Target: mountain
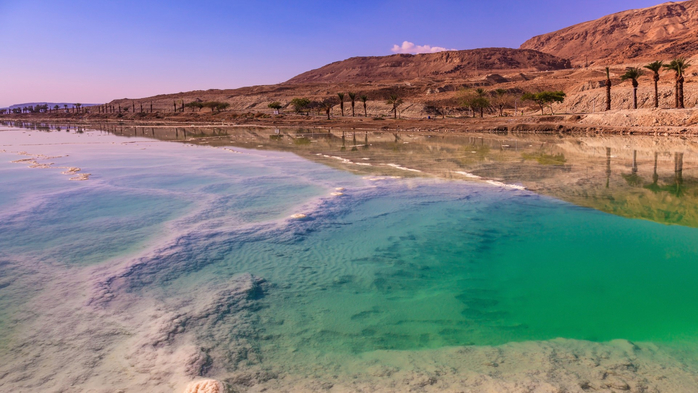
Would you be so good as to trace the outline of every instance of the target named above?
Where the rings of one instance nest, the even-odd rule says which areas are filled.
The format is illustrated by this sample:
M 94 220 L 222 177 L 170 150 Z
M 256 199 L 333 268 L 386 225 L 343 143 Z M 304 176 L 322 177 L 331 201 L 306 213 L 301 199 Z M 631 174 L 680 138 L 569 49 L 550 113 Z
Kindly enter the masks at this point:
M 48 105 L 50 109 L 57 105 L 61 108 L 64 108 L 66 104 L 68 108 L 73 108 L 76 103 L 64 103 L 42 102 L 34 102 L 32 103 L 15 104 L 4 108 L 0 108 L 1 109 L 9 109 L 29 107 L 29 106 L 34 107 L 38 105 Z M 102 104 L 81 104 L 82 107 L 96 106 Z
M 534 50 L 527 50 L 504 48 L 485 48 L 472 50 L 452 51 L 417 55 L 401 54 L 378 57 L 356 57 L 330 64 L 315 70 L 306 72 L 295 77 L 286 82 L 292 84 L 315 83 L 367 83 L 379 81 L 401 81 L 422 78 L 452 79 L 467 78 L 477 71 L 524 70 L 546 71 L 572 68 L 568 60 Z
M 606 16 L 596 20 L 579 24 L 554 32 L 534 37 L 521 45 L 521 49 L 536 50 L 571 60 L 576 65 L 583 65 L 587 62 L 598 65 L 632 63 L 643 61 L 666 60 L 679 56 L 690 57 L 698 54 L 698 0 L 665 3 L 653 7 L 626 11 Z
M 110 105 L 122 109 L 119 118 L 143 119 L 145 115 L 139 111 L 142 103 L 147 109 L 147 115 L 156 118 L 164 113 L 189 119 L 210 116 L 260 116 L 273 113 L 268 104 L 280 101 L 285 114 L 293 111 L 292 100 L 301 97 L 320 102 L 328 99 L 337 100 L 337 93 L 351 91 L 366 95 L 369 101 L 367 112 L 370 117 L 391 116 L 391 107 L 384 102 L 394 92 L 403 98 L 402 114 L 406 117 L 425 117 L 434 113 L 434 108 L 446 108 L 453 113 L 460 113 L 459 92 L 464 88 L 505 89 L 514 95 L 545 90 L 563 90 L 568 98 L 556 110 L 573 113 L 596 112 L 605 100 L 605 65 L 610 66 L 613 83 L 613 109 L 627 109 L 631 107 L 633 90 L 629 82 L 621 83 L 620 76 L 628 64 L 637 65 L 653 59 L 666 60 L 679 55 L 690 57 L 698 54 L 698 0 L 663 4 L 653 7 L 622 12 L 529 39 L 519 49 L 489 48 L 414 55 L 402 54 L 377 57 L 356 57 L 332 63 L 301 74 L 277 85 L 244 87 L 238 89 L 195 91 L 149 97 L 113 100 Z M 221 101 L 231 105 L 225 113 L 211 115 L 211 110 L 181 112 L 182 104 L 194 101 Z M 641 108 L 653 108 L 654 92 L 651 76 L 647 72 L 640 80 L 638 103 Z M 674 79 L 669 75 L 659 81 L 660 107 L 667 108 L 674 105 L 673 97 Z M 698 106 L 698 88 L 692 77 L 698 76 L 692 68 L 686 82 L 685 91 L 687 106 Z M 602 124 L 610 127 L 614 124 L 633 125 L 626 115 Z M 535 105 L 514 101 L 518 108 Z M 656 120 L 648 117 L 637 121 L 643 124 Z M 663 125 L 676 124 L 667 117 Z M 586 60 L 594 67 L 582 68 Z M 101 113 L 102 118 L 113 115 Z M 149 113 L 151 106 L 156 113 Z

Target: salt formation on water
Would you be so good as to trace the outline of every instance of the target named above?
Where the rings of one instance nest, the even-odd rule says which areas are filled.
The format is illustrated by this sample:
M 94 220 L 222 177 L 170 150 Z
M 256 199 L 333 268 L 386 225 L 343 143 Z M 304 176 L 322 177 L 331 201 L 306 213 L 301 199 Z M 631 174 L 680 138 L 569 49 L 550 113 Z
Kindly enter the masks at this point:
M 580 210 L 541 200 L 528 193 L 509 192 L 482 185 L 467 185 L 376 176 L 361 180 L 288 156 L 265 158 L 227 152 L 204 147 L 193 154 L 187 146 L 164 148 L 153 143 L 141 157 L 154 157 L 152 162 L 131 163 L 123 157 L 134 157 L 130 150 L 99 168 L 100 154 L 91 166 L 75 163 L 100 176 L 84 185 L 54 180 L 49 171 L 29 171 L 54 188 L 43 194 L 36 190 L 21 205 L 0 205 L 0 380 L 0 391 L 180 392 L 197 393 L 297 391 L 306 392 L 571 392 L 691 392 L 698 387 L 698 363 L 694 347 L 619 340 L 600 342 L 561 339 L 528 341 L 499 345 L 459 345 L 414 350 L 408 334 L 390 329 L 429 323 L 438 324 L 437 335 L 446 336 L 458 328 L 469 329 L 483 321 L 504 332 L 531 332 L 536 327 L 510 323 L 494 303 L 491 289 L 479 287 L 456 310 L 474 317 L 454 324 L 452 314 L 433 322 L 411 317 L 410 305 L 423 298 L 429 309 L 441 308 L 429 286 L 415 289 L 414 282 L 434 283 L 437 295 L 449 289 L 433 279 L 439 260 L 431 261 L 437 241 L 454 254 L 452 264 L 465 253 L 474 261 L 457 268 L 466 272 L 456 286 L 482 282 L 483 272 L 503 261 L 493 258 L 508 249 L 518 255 L 539 236 L 515 238 L 511 233 L 523 223 L 533 233 L 545 224 L 534 217 L 562 213 L 574 223 L 572 214 Z M 345 342 L 368 342 L 409 341 L 403 351 L 368 346 L 351 352 L 337 347 Z M 405 303 L 405 317 L 354 303 L 363 296 L 392 307 Z M 416 216 L 438 217 L 424 224 L 433 233 L 405 230 Z M 326 190 L 342 193 L 350 188 L 352 198 L 329 198 Z M 632 278 L 614 279 L 609 292 Z M 113 149 L 139 148 L 136 144 L 109 145 Z M 357 333 L 344 327 L 346 321 L 360 327 Z M 513 238 L 513 245 L 502 244 L 501 238 Z M 674 249 L 672 264 L 681 256 Z
M 12 161 L 10 163 L 29 163 L 29 168 L 36 169 L 46 169 L 50 168 L 67 169 L 60 174 L 67 175 L 76 175 L 68 179 L 72 181 L 87 181 L 92 174 L 86 173 L 78 173 L 82 169 L 75 167 L 55 167 L 53 163 L 42 163 L 37 160 L 45 160 L 62 158 L 65 156 L 49 156 L 42 154 L 31 154 L 24 151 L 16 152 L 15 154 L 27 156 L 31 156 L 32 158 L 21 159 Z M 1 152 L 6 153 L 3 149 Z
M 219 381 L 211 380 L 194 381 L 188 385 L 184 393 L 225 393 L 226 391 L 225 387 Z

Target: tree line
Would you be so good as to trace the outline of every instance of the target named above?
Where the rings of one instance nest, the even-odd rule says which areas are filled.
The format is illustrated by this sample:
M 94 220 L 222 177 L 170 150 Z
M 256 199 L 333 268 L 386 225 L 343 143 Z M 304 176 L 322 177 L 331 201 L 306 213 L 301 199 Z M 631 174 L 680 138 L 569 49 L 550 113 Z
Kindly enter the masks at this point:
M 17 114 L 32 113 L 30 114 L 43 113 L 47 113 L 56 112 L 62 109 L 59 105 L 55 105 L 51 107 L 47 104 L 40 104 L 38 105 L 30 105 L 22 107 L 17 107 L 8 109 L 4 109 L 0 110 L 0 114 L 8 114 L 10 113 Z M 63 109 L 66 113 L 72 110 L 76 113 L 80 113 L 82 109 L 82 104 L 77 103 L 70 107 L 66 104 L 63 105 Z
M 675 102 L 675 107 L 679 109 L 685 108 L 684 97 L 684 75 L 686 71 L 691 65 L 685 58 L 679 57 L 666 64 L 661 61 L 654 61 L 642 67 L 628 67 L 625 72 L 621 77 L 621 81 L 631 80 L 633 88 L 633 108 L 637 110 L 637 91 L 639 84 L 638 80 L 644 73 L 642 68 L 649 70 L 653 73 L 654 88 L 655 92 L 654 99 L 654 107 L 659 109 L 659 100 L 658 83 L 660 80 L 660 71 L 663 69 L 675 72 L 675 86 L 674 90 Z M 612 99 L 611 96 L 611 90 L 612 84 L 610 76 L 610 68 L 606 66 L 606 111 L 611 110 Z
M 351 116 L 356 117 L 356 105 L 357 101 L 363 104 L 364 117 L 368 117 L 367 108 L 368 96 L 352 92 L 347 93 L 337 93 L 338 101 L 332 98 L 327 98 L 323 100 L 311 100 L 307 98 L 295 98 L 291 100 L 289 104 L 293 107 L 294 112 L 301 114 L 307 114 L 314 110 L 318 111 L 323 111 L 327 116 L 328 120 L 331 119 L 331 111 L 336 105 L 340 105 L 341 115 L 345 117 L 345 108 L 344 104 L 348 101 L 351 106 Z M 268 107 L 276 111 L 281 109 L 285 106 L 280 102 L 276 101 L 269 104 Z
M 522 102 L 529 101 L 540 106 L 542 114 L 545 107 L 549 107 L 552 113 L 552 104 L 563 102 L 566 95 L 561 91 L 544 91 L 536 93 L 524 93 L 520 95 L 504 89 L 498 89 L 490 91 L 480 88 L 474 90 L 468 89 L 463 89 L 459 92 L 456 105 L 461 109 L 471 109 L 474 118 L 477 113 L 483 118 L 486 110 L 490 111 L 496 110 L 500 116 L 505 116 L 504 110 L 513 106 L 515 102 Z M 338 104 L 341 116 L 345 116 L 345 103 L 349 103 L 352 117 L 356 116 L 356 105 L 357 101 L 363 105 L 363 117 L 368 117 L 367 106 L 369 96 L 350 93 L 337 93 L 337 98 L 329 97 L 322 100 L 313 100 L 306 98 L 293 98 L 287 106 L 291 106 L 295 113 L 307 115 L 313 111 L 326 113 L 327 120 L 331 119 L 331 110 Z M 393 118 L 397 119 L 399 108 L 406 102 L 398 93 L 394 92 L 386 95 L 384 101 L 390 108 Z M 445 117 L 448 110 L 446 106 L 439 103 L 428 103 L 425 107 L 426 113 Z M 268 108 L 278 112 L 286 106 L 277 100 L 268 104 Z

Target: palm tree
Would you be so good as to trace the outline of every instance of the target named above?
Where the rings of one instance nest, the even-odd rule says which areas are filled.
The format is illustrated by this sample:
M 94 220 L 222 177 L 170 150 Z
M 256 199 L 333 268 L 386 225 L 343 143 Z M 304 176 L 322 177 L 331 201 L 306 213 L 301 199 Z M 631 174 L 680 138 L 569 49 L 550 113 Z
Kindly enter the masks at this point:
M 481 117 L 482 119 L 484 116 L 484 109 L 490 106 L 490 101 L 486 98 L 486 94 L 487 94 L 486 90 L 482 88 L 475 89 L 476 96 L 471 102 L 471 106 L 475 109 L 479 109 Z
M 363 104 L 364 109 L 365 117 L 367 117 L 367 103 L 368 97 L 365 95 L 361 95 L 359 98 L 360 100 Z
M 634 109 L 637 109 L 637 93 L 638 83 L 637 79 L 643 74 L 641 69 L 634 67 L 627 67 L 625 74 L 621 75 L 621 80 L 624 81 L 629 79 L 632 81 L 633 89 L 633 103 Z
M 685 71 L 690 65 L 685 58 L 680 57 L 673 60 L 668 64 L 663 65 L 664 68 L 675 71 L 676 73 L 676 79 L 675 100 L 677 108 L 684 108 L 684 96 L 683 92 L 684 76 Z
M 334 104 L 329 98 L 321 103 L 321 108 L 325 110 L 327 117 L 328 121 L 329 120 L 331 119 L 330 114 Z
M 653 72 L 654 76 L 655 100 L 655 108 L 659 108 L 658 86 L 658 82 L 660 79 L 659 72 L 665 64 L 661 61 L 655 61 L 648 64 L 643 67 Z
M 356 116 L 355 115 L 355 107 L 356 93 L 350 92 L 346 94 L 348 94 L 351 103 L 352 113 L 352 117 Z
M 386 104 L 387 104 L 392 106 L 392 110 L 394 113 L 394 118 L 397 119 L 397 109 L 403 102 L 403 100 L 395 93 L 391 94 L 390 94 L 389 98 L 386 100 Z
M 343 93 L 339 93 L 337 94 L 338 96 L 340 101 L 341 115 L 344 116 L 344 100 L 345 94 Z
M 610 77 L 610 68 L 606 66 L 606 73 L 607 77 L 606 84 L 606 111 L 610 111 L 611 109 L 611 89 L 612 83 Z
M 76 103 L 75 105 L 74 103 L 74 107 L 75 107 L 77 112 L 79 113 L 82 105 L 80 103 Z

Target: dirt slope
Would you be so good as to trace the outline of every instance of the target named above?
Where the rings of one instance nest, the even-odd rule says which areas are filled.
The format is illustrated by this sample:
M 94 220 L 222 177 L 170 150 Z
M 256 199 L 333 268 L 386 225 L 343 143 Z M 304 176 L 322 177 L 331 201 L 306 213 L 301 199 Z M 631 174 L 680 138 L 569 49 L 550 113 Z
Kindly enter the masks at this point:
M 596 20 L 579 24 L 554 32 L 534 37 L 521 45 L 521 49 L 533 49 L 560 57 L 571 59 L 574 65 L 584 65 L 587 60 L 592 64 L 617 64 L 660 59 L 664 60 L 678 56 L 690 57 L 698 53 L 698 0 L 690 0 L 683 2 L 670 2 L 643 9 L 631 10 L 609 15 Z

